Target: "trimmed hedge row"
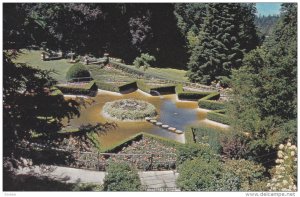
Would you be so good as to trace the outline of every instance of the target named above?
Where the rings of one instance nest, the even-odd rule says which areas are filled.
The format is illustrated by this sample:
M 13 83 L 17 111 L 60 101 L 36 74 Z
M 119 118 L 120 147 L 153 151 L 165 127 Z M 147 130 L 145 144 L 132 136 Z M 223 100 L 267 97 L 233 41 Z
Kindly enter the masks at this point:
M 136 82 L 139 89 L 143 91 L 143 92 L 150 93 L 150 87 L 143 81 L 145 80 L 137 80 Z
M 210 92 L 179 92 L 178 94 L 177 92 L 178 98 L 178 99 L 183 100 L 198 100 L 207 96 L 212 93 Z
M 142 139 L 143 135 L 143 133 L 138 133 L 134 135 L 129 137 L 122 141 L 110 146 L 110 147 L 105 148 L 101 148 L 100 151 L 100 152 L 105 153 L 112 153 L 120 151 L 125 146 L 131 145 L 133 141 Z
M 170 86 L 164 86 L 153 88 L 150 89 L 150 94 L 152 95 L 156 93 L 157 92 L 162 95 L 165 94 L 175 94 L 176 92 L 176 86 L 174 85 Z
M 122 148 L 126 146 L 131 145 L 133 141 L 140 140 L 144 137 L 147 137 L 158 141 L 165 145 L 174 147 L 175 148 L 179 147 L 184 145 L 180 143 L 173 140 L 168 139 L 158 136 L 142 132 L 140 132 L 124 140 L 109 147 L 102 149 L 101 147 L 100 151 L 104 153 L 114 153 L 122 150 Z
M 56 89 L 57 87 L 63 94 L 67 94 L 82 95 L 95 96 L 97 93 L 98 88 L 95 82 L 96 81 L 92 81 L 90 82 L 84 86 L 80 87 L 72 85 L 68 86 L 56 85 Z
M 201 108 L 212 110 L 216 110 L 225 109 L 225 104 L 221 102 L 209 100 L 204 100 L 200 99 L 198 102 L 198 106 Z
M 210 94 L 202 98 L 201 100 L 218 100 L 220 97 L 220 93 L 218 92 L 211 92 Z
M 118 87 L 120 93 L 125 93 L 132 92 L 138 89 L 137 82 L 132 82 L 125 84 Z
M 96 81 L 96 83 L 99 89 L 110 91 L 119 93 L 119 88 L 117 86 L 111 85 L 111 84 L 99 81 Z
M 210 120 L 215 121 L 220 123 L 229 125 L 230 123 L 226 115 L 213 111 L 207 113 L 207 118 Z
M 186 143 L 195 143 L 194 135 L 193 132 L 192 127 L 189 127 L 185 129 L 185 139 Z

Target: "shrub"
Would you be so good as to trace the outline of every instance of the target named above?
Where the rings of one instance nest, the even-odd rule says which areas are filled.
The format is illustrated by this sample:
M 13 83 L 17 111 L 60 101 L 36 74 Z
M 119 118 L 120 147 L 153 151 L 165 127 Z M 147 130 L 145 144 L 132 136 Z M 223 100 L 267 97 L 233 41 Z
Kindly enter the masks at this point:
M 192 128 L 192 132 L 193 132 L 196 143 L 207 144 L 209 145 L 211 149 L 215 151 L 217 153 L 221 153 L 221 147 L 220 143 L 221 135 L 220 131 L 212 128 L 203 127 L 199 127 L 197 128 Z
M 179 171 L 179 176 L 177 180 L 177 184 L 182 191 L 214 191 L 217 189 L 218 185 L 217 186 L 217 181 L 221 175 L 221 168 L 220 161 L 216 159 L 212 159 L 208 161 L 204 159 L 200 158 L 197 158 L 193 160 L 188 160 L 186 161 L 180 166 Z
M 200 157 L 203 159 L 208 161 L 213 158 L 216 158 L 215 153 L 210 147 L 206 145 L 197 144 L 193 143 L 195 144 L 186 144 L 182 146 L 177 148 L 177 165 L 179 165 L 183 163 L 188 160 L 192 160 L 198 157 Z
M 245 157 L 248 151 L 247 142 L 247 138 L 241 134 L 231 133 L 227 135 L 221 136 L 220 141 L 220 143 L 222 147 L 222 155 L 226 156 L 227 158 L 234 159 L 239 159 Z
M 145 69 L 143 70 L 149 69 L 147 68 L 153 66 L 153 64 L 154 64 L 156 60 L 154 56 L 152 56 L 147 53 L 142 53 L 140 57 L 136 57 L 136 58 L 133 63 L 135 66 L 139 68 L 142 67 Z
M 207 119 L 218 122 L 220 123 L 229 125 L 230 124 L 229 120 L 227 116 L 223 114 L 215 112 L 216 111 L 210 111 L 212 112 L 208 112 L 207 115 Z
M 104 191 L 140 191 L 141 189 L 141 182 L 138 175 L 137 171 L 127 164 L 128 163 L 123 162 L 115 163 L 111 162 L 108 167 L 107 174 L 104 179 L 104 182 L 103 187 Z
M 263 183 L 261 182 L 265 180 L 264 172 L 265 174 L 265 169 L 262 165 L 254 163 L 254 162 L 242 159 L 240 160 L 225 160 L 225 162 L 222 166 L 223 170 L 223 175 L 219 181 L 219 186 L 218 191 L 253 191 L 254 187 L 257 187 L 258 182 L 259 183 Z
M 71 66 L 67 72 L 66 77 L 67 80 L 72 80 L 73 78 L 90 77 L 91 77 L 89 72 L 86 67 L 82 64 L 81 63 L 77 63 L 72 66 Z M 85 80 L 87 79 L 82 79 Z
M 200 99 L 198 102 L 199 107 L 204 109 L 215 110 L 225 109 L 225 104 L 221 102 L 208 100 L 204 100 Z
M 185 130 L 185 140 L 187 144 L 190 143 L 195 143 L 194 136 L 193 132 L 191 127 L 190 127 L 186 129 Z
M 183 100 L 198 100 L 207 96 L 212 92 L 179 92 L 178 95 L 178 99 Z

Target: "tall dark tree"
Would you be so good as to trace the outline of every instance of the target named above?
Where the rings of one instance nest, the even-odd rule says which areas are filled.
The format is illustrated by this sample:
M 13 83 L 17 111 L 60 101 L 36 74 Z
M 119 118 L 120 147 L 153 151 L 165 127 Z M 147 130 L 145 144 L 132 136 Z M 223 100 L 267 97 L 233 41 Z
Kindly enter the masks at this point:
M 250 154 L 254 155 L 258 159 L 267 164 L 271 164 L 271 157 L 261 157 L 261 155 L 272 153 L 274 147 L 288 139 L 296 142 L 297 128 L 296 120 L 297 116 L 297 4 L 283 4 L 281 15 L 274 31 L 270 38 L 265 43 L 262 47 L 252 51 L 244 57 L 243 65 L 240 69 L 234 72 L 232 81 L 233 91 L 232 100 L 229 106 L 229 114 L 232 120 L 232 125 L 235 130 L 239 132 L 248 132 L 251 136 L 250 144 L 251 150 Z
M 209 84 L 211 81 L 224 76 L 226 77 L 230 76 L 232 69 L 240 67 L 245 52 L 254 48 L 258 43 L 258 38 L 256 34 L 254 23 L 254 13 L 255 9 L 249 5 L 244 5 L 236 3 L 225 3 L 223 4 L 208 4 L 206 15 L 202 28 L 198 36 L 199 40 L 199 44 L 192 51 L 189 63 L 188 62 L 189 72 L 189 77 L 191 81 Z

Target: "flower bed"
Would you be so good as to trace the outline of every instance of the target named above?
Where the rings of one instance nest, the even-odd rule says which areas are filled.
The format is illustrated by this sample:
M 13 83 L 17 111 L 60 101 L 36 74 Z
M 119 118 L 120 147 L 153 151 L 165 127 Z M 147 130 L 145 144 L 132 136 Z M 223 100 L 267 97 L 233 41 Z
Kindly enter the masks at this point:
M 120 162 L 124 161 L 131 164 L 135 165 L 139 169 L 149 170 L 147 169 L 156 170 L 160 170 L 175 169 L 176 159 L 176 148 L 169 146 L 165 145 L 162 143 L 152 138 L 144 136 L 142 139 L 132 142 L 131 145 L 122 148 L 116 155 L 110 156 L 109 160 L 115 161 L 116 162 Z
M 146 117 L 154 117 L 157 115 L 156 108 L 151 104 L 147 102 L 139 100 L 131 99 L 120 99 L 122 100 L 117 100 L 112 102 L 108 102 L 104 105 L 103 110 L 104 114 L 110 117 L 120 120 L 142 120 Z

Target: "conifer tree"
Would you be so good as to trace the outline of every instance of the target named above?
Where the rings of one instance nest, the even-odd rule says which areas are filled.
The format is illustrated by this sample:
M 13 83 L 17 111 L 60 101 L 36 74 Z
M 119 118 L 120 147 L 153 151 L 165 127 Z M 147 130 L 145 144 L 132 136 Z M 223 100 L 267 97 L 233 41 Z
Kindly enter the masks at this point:
M 203 26 L 198 36 L 199 40 L 199 45 L 192 50 L 190 60 L 188 64 L 189 68 L 189 77 L 191 81 L 208 84 L 213 80 L 222 76 L 230 76 L 232 68 L 239 68 L 241 65 L 244 52 L 253 49 L 258 44 L 254 23 L 254 19 L 253 15 L 255 10 L 254 10 L 253 6 L 244 5 L 236 3 L 213 4 L 212 3 L 207 5 L 207 11 Z

